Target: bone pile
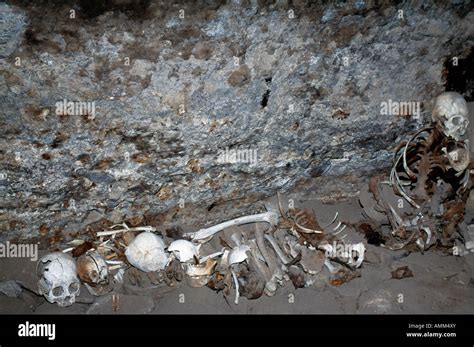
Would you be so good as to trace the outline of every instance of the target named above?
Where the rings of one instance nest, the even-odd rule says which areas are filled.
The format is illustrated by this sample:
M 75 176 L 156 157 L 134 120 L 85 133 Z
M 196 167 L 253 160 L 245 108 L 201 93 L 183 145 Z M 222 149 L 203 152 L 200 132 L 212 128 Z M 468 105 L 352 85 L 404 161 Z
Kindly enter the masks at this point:
M 439 95 L 435 102 L 430 126 L 419 130 L 413 136 L 396 147 L 393 165 L 389 175 L 380 175 L 371 178 L 368 192 L 361 192 L 360 201 L 373 228 L 383 230 L 384 246 L 391 249 L 426 250 L 433 246 L 450 250 L 453 254 L 458 255 L 463 243 L 466 226 L 463 222 L 465 207 L 471 186 L 469 144 L 467 138 L 469 123 L 467 103 L 459 93 L 447 92 Z
M 279 209 L 237 218 L 211 227 L 184 234 L 182 238 L 169 241 L 152 227 L 129 228 L 126 224 L 112 226 L 110 230 L 97 232 L 94 240 L 74 240 L 67 250 L 48 254 L 38 261 L 39 291 L 49 302 L 64 306 L 72 305 L 80 293 L 80 280 L 91 294 L 99 296 L 111 291 L 113 285 L 121 285 L 126 271 L 132 271 L 147 276 L 153 276 L 165 284 L 172 286 L 177 282 L 184 281 L 191 287 L 207 287 L 231 297 L 237 305 L 241 296 L 255 300 L 263 295 L 272 296 L 286 281 L 291 281 L 296 288 L 311 286 L 324 267 L 328 269 L 330 285 L 340 285 L 360 275 L 358 268 L 363 264 L 365 247 L 362 243 L 352 245 L 349 252 L 340 237 L 347 226 L 336 222 L 338 214 L 326 228 L 320 227 L 312 211 L 291 209 L 284 212 L 280 201 Z M 243 229 L 244 225 L 254 227 Z

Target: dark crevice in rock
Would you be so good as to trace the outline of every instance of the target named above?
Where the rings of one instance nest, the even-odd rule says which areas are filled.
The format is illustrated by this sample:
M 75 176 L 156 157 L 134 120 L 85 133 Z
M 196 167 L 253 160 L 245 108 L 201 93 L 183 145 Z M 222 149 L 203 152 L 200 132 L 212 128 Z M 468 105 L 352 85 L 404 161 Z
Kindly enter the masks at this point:
M 454 91 L 463 95 L 467 102 L 473 101 L 474 85 L 474 47 L 471 47 L 468 55 L 462 58 L 462 54 L 452 56 L 447 58 L 444 65 L 445 71 L 444 70 L 446 80 L 445 85 L 446 91 Z
M 270 90 L 268 88 L 264 94 L 263 94 L 261 102 L 261 107 L 264 108 L 267 106 L 270 94 Z

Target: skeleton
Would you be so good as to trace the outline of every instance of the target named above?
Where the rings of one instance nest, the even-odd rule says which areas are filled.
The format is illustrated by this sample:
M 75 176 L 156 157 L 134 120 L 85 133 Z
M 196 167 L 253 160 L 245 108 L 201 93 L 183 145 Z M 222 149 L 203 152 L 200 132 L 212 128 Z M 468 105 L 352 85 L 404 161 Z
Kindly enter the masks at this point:
M 125 254 L 130 264 L 142 271 L 146 272 L 150 272 L 164 269 L 171 259 L 165 249 L 165 245 L 162 238 L 150 232 L 146 231 L 136 236 L 131 242 L 126 249 Z
M 69 306 L 75 303 L 76 298 L 80 293 L 80 283 L 77 274 L 75 260 L 70 256 L 61 252 L 55 252 L 46 255 L 39 260 L 37 266 L 37 276 L 39 277 L 38 286 L 39 293 L 45 297 L 50 303 L 55 303 L 59 306 L 64 307 Z
M 78 274 L 81 280 L 86 283 L 92 286 L 97 285 L 107 284 L 109 272 L 107 263 L 99 253 L 95 250 L 91 249 L 77 259 L 77 268 Z
M 456 237 L 456 223 L 452 217 L 462 218 L 461 214 L 470 182 L 469 171 L 470 160 L 468 140 L 464 139 L 469 124 L 467 103 L 459 93 L 447 92 L 437 97 L 432 114 L 432 126 L 418 130 L 410 139 L 399 144 L 395 151 L 395 159 L 390 174 L 389 183 L 396 197 L 402 197 L 412 206 L 402 213 L 389 203 L 390 194 L 383 194 L 378 176 L 370 179 L 369 188 L 377 205 L 386 215 L 392 231 L 388 235 L 393 243 L 385 246 L 391 249 L 401 249 L 413 243 L 422 251 L 427 249 L 438 241 L 445 245 Z M 370 199 L 363 197 L 362 201 L 365 211 L 376 212 L 371 215 L 379 216 L 374 206 L 370 206 Z M 448 206 L 452 207 L 448 214 Z M 384 224 L 383 218 L 379 219 Z

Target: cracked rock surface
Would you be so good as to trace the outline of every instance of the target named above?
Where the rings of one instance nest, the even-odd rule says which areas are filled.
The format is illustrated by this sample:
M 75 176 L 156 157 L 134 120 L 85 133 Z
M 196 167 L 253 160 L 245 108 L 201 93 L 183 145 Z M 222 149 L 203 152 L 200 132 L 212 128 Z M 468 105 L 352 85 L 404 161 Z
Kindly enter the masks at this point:
M 189 224 L 209 221 L 207 210 L 224 202 L 268 196 L 279 190 L 288 190 L 303 182 L 321 182 L 313 190 L 324 197 L 340 185 L 350 193 L 358 190 L 357 183 L 369 174 L 390 164 L 392 146 L 411 129 L 418 127 L 429 118 L 433 98 L 444 90 L 443 65 L 454 55 L 463 55 L 472 44 L 474 13 L 461 5 L 451 8 L 422 4 L 373 7 L 357 1 L 358 6 L 324 7 L 303 3 L 241 1 L 168 4 L 161 2 L 110 1 L 110 7 L 99 5 L 86 8 L 83 1 L 65 3 L 11 1 L 0 4 L 0 84 L 2 108 L 0 115 L 0 240 L 16 237 L 22 239 L 80 231 L 89 224 L 105 220 L 115 223 L 132 218 L 151 224 L 173 219 Z M 423 103 L 420 117 L 380 115 L 380 103 L 389 99 Z M 76 112 L 72 115 L 58 115 L 56 104 L 64 100 L 71 102 L 94 102 L 95 112 Z M 222 162 L 222 154 L 234 150 L 255 155 L 256 161 Z M 183 202 L 189 210 L 176 208 Z M 404 11 L 403 20 L 398 17 L 399 9 Z M 221 216 L 217 213 L 211 218 L 217 222 Z

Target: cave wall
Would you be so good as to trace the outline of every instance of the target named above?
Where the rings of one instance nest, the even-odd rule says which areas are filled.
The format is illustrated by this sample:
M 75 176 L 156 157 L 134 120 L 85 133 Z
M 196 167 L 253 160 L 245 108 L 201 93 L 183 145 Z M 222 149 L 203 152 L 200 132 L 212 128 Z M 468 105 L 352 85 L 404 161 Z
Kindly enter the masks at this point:
M 303 182 L 318 182 L 314 192 L 322 196 L 347 183 L 349 190 L 358 190 L 350 182 L 364 181 L 370 173 L 390 166 L 392 146 L 410 131 L 428 121 L 433 98 L 445 90 L 446 64 L 453 57 L 466 55 L 472 45 L 474 16 L 472 9 L 460 2 L 449 5 L 431 5 L 423 3 L 379 5 L 364 1 L 337 5 L 284 1 L 177 2 L 129 1 L 105 1 L 96 8 L 86 1 L 52 2 L 34 2 L 12 1 L 0 4 L 2 23 L 0 28 L 1 102 L 0 239 L 16 237 L 27 238 L 45 234 L 79 231 L 89 224 L 102 220 L 118 222 L 151 214 L 179 211 L 180 204 L 196 206 L 202 212 L 187 215 L 188 221 L 199 223 L 210 221 L 205 208 L 224 201 L 265 196 L 294 188 Z M 381 102 L 420 102 L 420 114 L 381 114 Z M 58 102 L 90 102 L 96 112 L 80 110 L 71 114 L 58 114 Z M 242 155 L 235 163 L 232 154 Z M 181 215 L 174 213 L 172 219 L 179 220 Z

